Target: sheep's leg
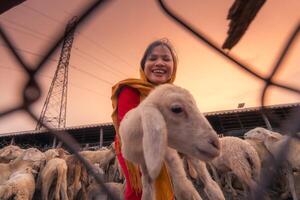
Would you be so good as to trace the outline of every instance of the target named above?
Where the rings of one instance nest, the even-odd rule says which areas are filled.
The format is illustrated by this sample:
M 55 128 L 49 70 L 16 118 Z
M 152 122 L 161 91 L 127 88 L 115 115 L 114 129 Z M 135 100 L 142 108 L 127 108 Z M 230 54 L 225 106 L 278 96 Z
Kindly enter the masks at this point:
M 64 169 L 64 173 L 63 171 L 62 176 L 61 191 L 60 189 L 61 195 L 61 199 L 64 200 L 69 200 L 67 193 L 67 169 Z
M 169 174 L 172 180 L 174 188 L 175 197 L 180 200 L 182 199 L 189 200 L 202 200 L 202 199 L 195 188 L 194 187 L 190 180 L 187 179 L 184 169 L 183 164 L 176 150 L 169 148 L 167 148 L 165 159 Z
M 0 186 L 0 199 L 3 200 L 1 199 L 5 200 L 9 199 L 13 194 L 13 190 L 12 186 L 5 184 L 1 185 Z
M 243 194 L 245 198 L 249 197 L 252 198 L 254 197 L 253 190 L 254 192 L 257 186 L 257 183 L 251 178 L 251 174 L 250 172 L 245 170 L 242 172 L 239 170 L 234 170 L 235 175 L 237 176 L 242 183 L 243 190 Z
M 231 175 L 229 172 L 224 175 L 225 177 L 225 181 L 227 187 L 228 185 L 230 192 L 231 190 L 231 193 L 233 197 L 233 199 L 236 199 L 237 195 L 237 193 L 233 187 L 232 186 Z
M 154 200 L 155 194 L 154 196 L 155 192 L 154 187 L 150 177 L 147 172 L 146 166 L 141 166 L 142 178 L 142 187 L 143 185 L 142 189 L 143 193 L 142 191 L 142 196 L 141 200 Z
M 280 199 L 285 200 L 286 198 L 287 200 L 290 195 L 290 190 L 288 180 L 288 175 L 287 175 L 285 170 L 283 169 L 285 169 L 284 166 L 281 170 L 280 168 L 281 172 L 280 170 L 281 176 L 284 178 L 280 181 L 280 185 L 279 187 L 281 190 Z
M 82 200 L 88 200 L 87 191 L 86 190 L 86 186 L 83 185 L 82 188 Z
M 241 160 L 238 162 L 233 162 L 232 165 L 232 171 L 243 185 L 243 193 L 247 198 L 247 194 L 253 195 L 252 192 L 253 191 L 254 191 L 257 186 L 257 184 L 252 178 L 252 169 L 250 164 L 245 160 Z M 260 172 L 256 173 L 259 174 L 259 173 Z
M 216 169 L 212 164 L 208 163 L 209 166 L 212 172 L 213 179 L 217 182 L 220 187 L 222 186 L 221 181 L 217 172 Z
M 16 196 L 15 194 L 14 200 L 31 200 L 29 197 L 29 195 L 24 193 L 25 192 L 19 192 L 21 191 L 17 192 Z
M 232 176 L 235 174 L 232 172 L 228 172 L 224 175 L 225 181 L 225 183 L 228 188 L 228 190 L 232 193 L 233 199 L 237 199 L 238 193 L 233 187 L 232 184 Z
M 225 200 L 225 198 L 222 191 L 220 187 L 212 178 L 207 169 L 206 164 L 206 163 L 197 159 L 193 158 L 189 158 L 188 160 L 189 160 L 195 170 L 197 175 L 203 183 L 204 185 L 204 191 L 209 199 L 212 200 Z
M 42 194 L 43 200 L 48 200 L 48 196 L 49 190 L 53 181 L 54 177 L 53 173 L 52 175 L 51 173 L 50 176 L 43 176 L 42 174 Z
M 86 169 L 82 167 L 81 169 L 82 171 L 81 170 L 80 180 L 81 184 L 82 196 L 82 200 L 87 200 L 87 189 L 86 189 L 89 183 L 88 182 L 88 176 L 89 176 Z
M 63 169 L 59 166 L 56 168 L 57 172 L 57 176 L 55 190 L 55 194 L 54 199 L 56 200 L 60 200 L 60 191 L 62 179 L 63 178 L 62 175 L 63 172 L 62 171 Z
M 294 173 L 293 174 L 295 185 L 295 189 L 297 198 L 300 197 L 300 171 L 298 170 Z
M 74 181 L 70 188 L 71 188 L 72 192 L 71 195 L 72 193 L 72 198 L 76 197 L 78 192 L 80 189 L 80 178 L 82 171 L 82 170 L 81 166 L 79 162 L 77 162 L 74 170 Z
M 287 172 L 286 170 L 287 175 L 289 188 L 293 198 L 293 200 L 298 200 L 295 187 L 293 172 L 291 167 L 288 163 L 286 166 L 286 168 Z

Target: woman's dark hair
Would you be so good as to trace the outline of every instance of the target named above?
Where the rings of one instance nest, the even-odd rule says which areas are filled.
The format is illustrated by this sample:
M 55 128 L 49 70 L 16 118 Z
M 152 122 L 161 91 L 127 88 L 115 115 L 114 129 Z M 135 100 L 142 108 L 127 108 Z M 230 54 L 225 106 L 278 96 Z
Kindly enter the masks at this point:
M 154 48 L 158 46 L 164 46 L 168 48 L 170 50 L 172 57 L 174 65 L 175 68 L 177 65 L 177 59 L 175 51 L 168 39 L 160 39 L 155 41 L 150 44 L 149 45 L 145 51 L 143 56 L 140 62 L 140 65 L 143 70 L 144 70 L 146 59 L 147 61 L 147 58 Z

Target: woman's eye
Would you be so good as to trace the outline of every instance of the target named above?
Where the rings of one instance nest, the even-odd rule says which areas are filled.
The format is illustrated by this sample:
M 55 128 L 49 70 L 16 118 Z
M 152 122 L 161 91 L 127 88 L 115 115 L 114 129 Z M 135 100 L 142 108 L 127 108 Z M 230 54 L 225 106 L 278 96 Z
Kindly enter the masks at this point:
M 154 61 L 158 58 L 154 57 L 149 57 L 148 60 L 153 61 Z
M 177 114 L 182 112 L 184 110 L 179 106 L 175 106 L 171 108 L 171 110 L 172 112 Z

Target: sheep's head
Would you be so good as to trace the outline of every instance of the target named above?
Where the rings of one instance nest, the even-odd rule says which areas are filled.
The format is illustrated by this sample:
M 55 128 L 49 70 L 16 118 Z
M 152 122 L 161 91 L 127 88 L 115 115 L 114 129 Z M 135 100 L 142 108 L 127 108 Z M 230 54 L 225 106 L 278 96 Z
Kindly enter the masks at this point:
M 168 131 L 168 142 L 169 146 L 176 149 L 180 152 L 193 156 L 205 161 L 210 160 L 219 155 L 220 146 L 218 136 L 202 113 L 200 112 L 192 95 L 187 90 L 180 87 L 169 84 L 158 86 L 149 96 L 150 103 L 155 102 L 154 106 L 159 110 L 163 117 Z
M 43 153 L 37 149 L 35 148 L 29 148 L 24 151 L 24 153 L 20 156 L 20 160 L 21 159 L 25 161 L 29 161 L 28 162 L 32 163 L 33 168 L 39 168 L 39 166 L 40 166 L 42 162 L 44 162 L 46 158 L 44 154 L 45 153 Z
M 13 145 L 9 145 L 1 149 L 0 154 L 0 159 L 4 161 L 5 162 L 10 162 L 8 161 L 13 160 L 21 155 L 24 151 L 24 150 L 17 146 Z
M 250 130 L 244 134 L 244 138 L 246 139 L 250 139 L 257 140 L 261 142 L 263 142 L 267 140 L 267 139 L 274 138 L 276 140 L 278 140 L 282 138 L 282 135 L 276 132 L 271 131 L 267 129 L 261 127 L 257 127 L 255 128 Z
M 51 159 L 59 157 L 59 154 L 58 149 L 48 149 L 48 150 L 44 152 L 44 154 L 46 158 L 47 161 L 51 160 Z
M 156 87 L 140 105 L 140 113 L 144 135 L 144 139 L 149 143 L 143 142 L 144 154 L 148 152 L 144 149 L 150 148 L 153 152 L 149 154 L 154 155 L 153 159 L 157 159 L 157 153 L 164 153 L 162 148 L 163 145 L 167 144 L 178 151 L 205 161 L 210 160 L 219 155 L 220 151 L 220 146 L 218 137 L 206 118 L 200 112 L 196 105 L 195 101 L 191 94 L 185 89 L 169 84 L 166 84 Z M 156 146 L 153 147 L 154 142 Z
M 247 139 L 252 139 L 260 141 L 264 141 L 269 134 L 269 130 L 266 129 L 261 127 L 257 127 L 255 128 L 250 130 L 244 134 L 244 138 Z

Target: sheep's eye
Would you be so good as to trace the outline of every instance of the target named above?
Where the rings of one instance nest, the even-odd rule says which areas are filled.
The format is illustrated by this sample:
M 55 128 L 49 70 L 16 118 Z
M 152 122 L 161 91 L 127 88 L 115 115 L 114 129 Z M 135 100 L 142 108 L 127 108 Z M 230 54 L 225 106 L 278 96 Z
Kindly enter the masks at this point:
M 173 106 L 171 109 L 172 112 L 175 113 L 180 113 L 184 110 L 179 106 Z

